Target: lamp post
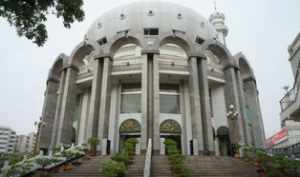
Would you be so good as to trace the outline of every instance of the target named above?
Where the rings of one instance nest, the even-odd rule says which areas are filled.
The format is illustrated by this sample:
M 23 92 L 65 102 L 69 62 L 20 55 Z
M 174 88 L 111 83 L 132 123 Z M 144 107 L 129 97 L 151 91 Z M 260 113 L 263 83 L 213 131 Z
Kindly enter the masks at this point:
M 229 109 L 227 113 L 227 116 L 228 120 L 233 121 L 237 121 L 239 114 L 239 113 L 234 106 L 234 105 L 231 104 L 229 107 Z M 240 147 L 241 147 L 240 143 L 234 142 L 235 143 L 231 143 L 233 154 L 238 156 L 242 154 L 241 150 L 240 152 Z M 235 137 L 235 134 L 234 135 Z

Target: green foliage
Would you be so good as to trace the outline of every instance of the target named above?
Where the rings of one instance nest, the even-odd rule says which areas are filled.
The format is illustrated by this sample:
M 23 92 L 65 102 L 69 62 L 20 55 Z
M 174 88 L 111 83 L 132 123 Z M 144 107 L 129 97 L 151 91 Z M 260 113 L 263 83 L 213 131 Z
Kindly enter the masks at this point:
M 129 161 L 129 159 L 128 152 L 124 150 L 120 152 L 116 154 L 115 154 L 110 158 L 115 161 L 124 163 L 124 164 L 127 168 Z
M 138 142 L 135 138 L 130 138 L 124 143 L 124 147 L 122 149 L 119 153 L 115 154 L 111 157 L 111 160 L 107 161 L 103 164 L 102 169 L 103 174 L 107 177 L 116 177 L 125 176 L 127 172 L 129 163 L 133 158 L 135 151 L 135 147 Z
M 91 146 L 100 144 L 100 140 L 96 137 L 92 137 L 88 139 L 88 142 Z
M 164 142 L 164 143 L 166 146 L 168 158 L 169 161 L 171 166 L 171 170 L 176 176 L 177 177 L 191 177 L 191 172 L 186 166 L 184 163 L 185 159 L 185 156 L 182 155 L 177 148 L 177 145 L 175 141 L 170 139 L 166 139 Z
M 12 164 L 8 167 L 4 169 L 2 169 L 2 173 L 3 177 L 12 177 L 26 175 L 24 174 L 28 173 L 33 166 L 33 164 L 29 161 L 23 161 L 25 162 L 20 162 L 13 164 Z
M 109 160 L 103 163 L 102 171 L 103 169 L 103 174 L 107 177 L 118 177 L 125 176 L 127 172 L 127 170 L 123 162 L 119 162 L 114 160 Z
M 54 157 L 46 156 L 39 156 L 35 158 L 32 161 L 39 165 L 43 168 L 44 168 L 49 165 L 62 161 L 62 159 Z
M 20 36 L 24 36 L 28 39 L 31 40 L 39 46 L 43 46 L 48 37 L 45 23 L 47 20 L 47 14 L 54 14 L 58 18 L 63 18 L 63 24 L 66 28 L 70 28 L 72 23 L 76 21 L 82 21 L 84 18 L 84 11 L 82 10 L 83 2 L 82 0 L 0 0 L 0 16 L 6 19 L 9 23 L 11 25 L 16 27 L 17 33 Z
M 255 149 L 251 147 L 246 147 L 244 148 L 245 152 L 245 157 L 246 159 L 251 161 L 255 161 L 258 163 L 258 167 L 264 171 L 265 171 L 267 177 L 296 177 L 300 176 L 300 161 L 290 159 L 284 156 L 279 155 L 275 155 L 271 156 L 264 152 L 263 150 L 259 149 Z

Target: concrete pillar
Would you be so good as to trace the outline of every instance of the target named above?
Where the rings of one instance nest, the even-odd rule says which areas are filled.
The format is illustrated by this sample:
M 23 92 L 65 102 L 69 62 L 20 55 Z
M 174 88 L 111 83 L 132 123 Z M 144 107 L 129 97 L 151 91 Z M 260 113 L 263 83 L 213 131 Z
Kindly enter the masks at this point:
M 148 126 L 148 106 L 149 106 L 148 102 L 149 84 L 149 79 L 148 66 L 149 66 L 148 61 L 149 63 L 148 59 L 147 54 L 143 55 L 142 56 L 142 65 L 141 84 L 141 110 L 142 114 L 141 121 L 142 122 L 141 127 L 141 149 L 142 153 L 146 153 L 147 148 L 148 136 L 149 127 Z
M 192 123 L 192 129 L 193 147 L 194 155 L 201 154 L 203 154 L 204 150 L 203 131 L 203 126 L 201 110 L 200 99 L 200 95 L 199 90 L 200 92 L 199 83 L 199 79 L 197 63 L 197 57 L 190 57 L 189 61 L 190 71 L 190 76 L 189 80 L 190 90 L 191 111 Z
M 87 122 L 87 126 L 88 130 L 87 135 L 87 139 L 92 138 L 90 137 L 95 137 L 97 136 L 98 126 L 99 107 L 100 105 L 100 94 L 102 82 L 102 78 L 104 61 L 103 57 L 96 57 L 95 60 L 96 60 L 93 74 L 93 78 L 91 92 L 90 104 L 88 121 Z
M 66 68 L 66 76 L 64 89 L 63 93 L 61 106 L 61 110 L 59 118 L 58 134 L 56 144 L 71 145 L 72 143 L 72 128 L 73 118 L 76 107 L 76 99 L 77 93 L 76 78 L 78 70 L 75 66 L 71 65 L 67 67 Z
M 200 102 L 202 112 L 201 112 L 203 124 L 203 130 L 205 146 L 205 150 L 210 154 L 214 154 L 214 148 L 213 131 L 210 108 L 209 91 L 208 79 L 207 72 L 207 61 L 205 57 L 197 57 L 198 74 L 199 82 L 199 89 L 201 104 Z
M 45 94 L 43 109 L 41 119 L 41 124 L 39 125 L 38 142 L 38 148 L 43 149 L 48 149 L 50 145 L 51 141 L 51 136 L 53 132 L 53 128 L 54 124 L 56 107 L 58 94 L 57 95 L 59 84 L 59 80 L 56 78 L 50 77 L 47 82 L 47 86 Z
M 110 105 L 111 99 L 111 77 L 112 61 L 111 57 L 105 57 L 104 60 L 101 89 L 100 102 L 99 113 L 98 132 L 98 138 L 103 141 L 107 141 L 108 139 L 109 116 Z M 103 142 L 101 143 L 102 149 L 102 155 L 106 155 L 107 143 L 108 142 Z
M 59 122 L 61 107 L 62 102 L 63 94 L 65 83 L 66 70 L 62 70 L 62 74 L 61 72 L 59 87 L 57 92 L 58 96 L 57 97 L 55 113 L 53 126 L 53 130 L 52 132 L 50 145 L 49 149 L 52 150 L 56 145 L 58 132 Z
M 90 93 L 89 90 L 86 90 L 83 94 L 82 98 L 82 102 L 80 118 L 79 130 L 78 137 L 78 144 L 88 143 L 87 142 L 86 136 L 87 124 L 89 108 L 89 97 Z
M 153 98 L 152 96 L 153 102 L 153 153 L 155 154 L 159 154 L 160 150 L 160 96 L 159 89 L 160 85 L 159 74 L 159 67 L 158 54 L 153 54 L 153 73 L 152 71 L 153 77 Z
M 256 86 L 256 82 L 254 78 L 250 77 L 245 79 L 244 78 L 244 83 L 246 91 L 247 100 L 249 116 L 251 116 L 250 118 L 252 123 L 252 127 L 254 136 L 254 142 L 256 147 L 262 148 L 264 144 L 265 135 L 264 134 L 264 130 L 261 113 L 260 109 L 260 105 L 259 103 L 257 90 Z
M 117 149 L 116 150 L 117 144 L 117 138 L 119 135 L 118 129 L 118 125 L 119 107 L 120 109 L 119 100 L 120 95 L 119 90 L 120 84 L 116 83 L 113 86 L 112 84 L 111 103 L 110 109 L 109 126 L 109 137 L 108 137 L 111 142 L 110 152 L 115 153 Z
M 191 113 L 190 94 L 189 90 L 188 81 L 185 80 L 183 83 L 183 102 L 184 106 L 183 112 L 184 110 L 184 115 L 183 120 L 184 122 L 185 136 L 186 134 L 185 139 L 186 146 L 187 152 L 186 150 L 187 155 L 192 155 L 191 153 L 190 142 L 192 139 L 192 130 Z
M 225 99 L 227 111 L 228 112 L 230 105 L 233 105 L 234 107 L 239 113 L 237 120 L 227 119 L 228 120 L 229 132 L 230 140 L 232 144 L 244 144 L 244 137 L 242 128 L 241 117 L 239 100 L 239 96 L 238 91 L 237 82 L 235 74 L 235 66 L 231 64 L 228 64 L 228 65 L 224 67 L 224 72 L 226 83 L 224 88 L 225 92 Z
M 250 138 L 249 133 L 250 131 L 247 124 L 247 117 L 245 108 L 246 108 L 245 100 L 245 96 L 243 88 L 243 82 L 241 76 L 240 70 L 238 69 L 237 68 L 236 73 L 237 83 L 239 95 L 240 109 L 239 111 L 241 115 L 241 120 L 243 132 L 244 136 L 245 144 L 250 144 L 250 141 L 248 139 Z

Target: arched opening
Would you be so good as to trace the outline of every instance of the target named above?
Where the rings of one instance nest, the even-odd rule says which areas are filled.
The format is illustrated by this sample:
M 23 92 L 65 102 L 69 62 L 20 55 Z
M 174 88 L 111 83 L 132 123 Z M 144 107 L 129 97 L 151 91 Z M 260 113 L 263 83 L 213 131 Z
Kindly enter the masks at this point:
M 139 122 L 137 120 L 133 119 L 128 119 L 121 123 L 121 124 L 119 128 L 120 142 L 118 143 L 121 150 L 124 145 L 127 139 L 134 138 L 138 140 L 138 143 L 141 136 L 141 126 Z M 139 147 L 139 143 L 138 144 Z
M 71 65 L 72 65 L 78 68 L 78 74 L 85 73 L 85 72 L 89 72 L 92 67 L 89 66 L 91 65 L 93 60 L 92 59 L 92 51 L 95 49 L 90 45 L 80 44 L 73 52 L 71 56 Z
M 226 156 L 231 155 L 231 150 L 229 135 L 229 129 L 226 127 L 222 126 L 217 129 L 217 135 L 216 135 L 219 147 L 216 148 L 219 148 L 219 152 L 221 156 Z
M 177 144 L 177 148 L 180 152 L 182 150 L 181 145 L 182 145 L 181 140 L 181 126 L 174 120 L 169 119 L 164 121 L 163 121 L 160 126 L 160 136 L 162 145 L 161 150 L 161 154 L 165 154 L 166 151 L 164 146 L 163 144 L 165 139 L 170 139 L 174 140 Z
M 188 57 L 186 51 L 180 46 L 174 43 L 165 43 L 164 45 L 160 46 L 160 56 L 164 57 L 165 56 L 179 57 L 182 58 L 187 59 Z
M 126 36 L 128 37 L 123 37 L 118 39 L 111 45 L 110 50 L 111 55 L 112 53 L 113 59 L 120 59 L 125 58 L 130 56 L 137 57 L 141 55 L 141 45 L 138 39 L 135 38 L 130 36 Z
M 125 59 L 129 57 L 132 58 L 141 56 L 141 48 L 140 46 L 133 43 L 127 43 L 129 44 L 125 44 L 118 48 L 114 54 L 113 58 L 114 60 L 118 60 Z

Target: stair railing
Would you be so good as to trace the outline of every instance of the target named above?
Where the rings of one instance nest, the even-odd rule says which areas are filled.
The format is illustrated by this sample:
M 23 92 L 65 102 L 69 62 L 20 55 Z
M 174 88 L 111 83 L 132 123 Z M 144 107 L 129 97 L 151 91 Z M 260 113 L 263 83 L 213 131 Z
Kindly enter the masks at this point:
M 151 166 L 152 150 L 152 140 L 153 139 L 149 138 L 148 143 L 146 155 L 145 159 L 144 172 L 143 177 L 150 177 L 151 170 Z

